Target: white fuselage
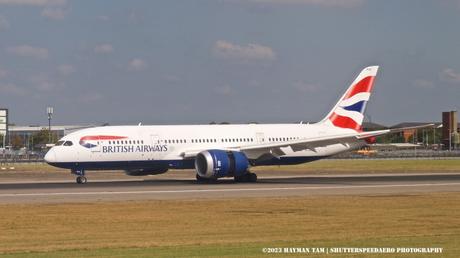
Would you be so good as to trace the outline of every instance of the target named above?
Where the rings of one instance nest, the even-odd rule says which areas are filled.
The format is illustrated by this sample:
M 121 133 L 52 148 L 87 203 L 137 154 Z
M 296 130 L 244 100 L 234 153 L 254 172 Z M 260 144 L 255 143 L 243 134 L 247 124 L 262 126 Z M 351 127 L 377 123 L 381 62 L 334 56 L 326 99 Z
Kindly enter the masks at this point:
M 53 165 L 69 168 L 82 167 L 89 169 L 124 169 L 151 166 L 158 166 L 170 168 L 193 168 L 193 158 L 187 157 L 187 153 L 213 149 L 226 150 L 238 150 L 245 147 L 313 138 L 330 135 L 354 132 L 353 130 L 333 127 L 322 124 L 241 124 L 239 125 L 189 125 L 155 126 L 110 126 L 85 129 L 69 134 L 60 140 L 58 146 L 54 146 L 49 152 L 46 157 L 47 162 Z M 267 158 L 262 158 L 263 153 L 247 151 L 246 155 L 253 165 L 296 164 L 322 158 L 362 146 L 366 142 L 357 140 L 345 142 L 334 142 L 325 146 L 297 151 L 292 150 L 290 146 L 281 148 L 283 155 Z

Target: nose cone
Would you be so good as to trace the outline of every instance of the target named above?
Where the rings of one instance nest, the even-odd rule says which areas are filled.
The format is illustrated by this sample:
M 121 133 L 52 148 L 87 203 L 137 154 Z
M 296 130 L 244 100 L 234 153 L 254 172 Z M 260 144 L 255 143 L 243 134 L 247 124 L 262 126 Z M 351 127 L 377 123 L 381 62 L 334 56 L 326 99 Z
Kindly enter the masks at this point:
M 53 163 L 56 162 L 56 156 L 54 148 L 51 148 L 46 154 L 44 158 L 45 162 L 49 163 Z

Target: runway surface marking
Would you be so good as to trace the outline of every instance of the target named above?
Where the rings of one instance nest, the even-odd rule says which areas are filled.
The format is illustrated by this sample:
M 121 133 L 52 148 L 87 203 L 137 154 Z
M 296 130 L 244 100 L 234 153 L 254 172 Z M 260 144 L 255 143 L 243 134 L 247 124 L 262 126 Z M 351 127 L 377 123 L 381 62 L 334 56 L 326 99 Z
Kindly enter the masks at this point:
M 412 187 L 435 186 L 451 186 L 460 185 L 460 181 L 459 183 L 435 183 L 413 184 L 405 184 L 383 185 L 371 185 L 349 186 L 325 186 L 317 187 L 313 186 L 307 187 L 288 187 L 266 188 L 235 188 L 213 189 L 202 189 L 180 190 L 160 190 L 138 191 L 110 191 L 88 192 L 66 192 L 44 193 L 20 193 L 0 194 L 0 197 L 10 197 L 33 196 L 58 196 L 81 195 L 106 195 L 129 194 L 143 194 L 184 193 L 192 193 L 215 192 L 227 192 L 250 191 L 260 191 L 291 190 L 303 190 L 334 189 L 341 189 L 364 188 L 382 188 L 405 187 Z

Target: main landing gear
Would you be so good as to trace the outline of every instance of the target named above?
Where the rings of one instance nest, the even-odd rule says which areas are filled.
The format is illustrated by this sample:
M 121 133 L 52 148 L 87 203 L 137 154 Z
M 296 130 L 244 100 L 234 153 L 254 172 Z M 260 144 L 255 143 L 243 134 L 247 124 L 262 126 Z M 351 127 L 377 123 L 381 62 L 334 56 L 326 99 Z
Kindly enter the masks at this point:
M 234 179 L 235 182 L 249 182 L 253 183 L 257 181 L 257 176 L 255 173 L 247 172 L 247 173 L 241 176 L 235 176 Z M 215 183 L 217 182 L 217 178 L 209 178 L 201 177 L 200 175 L 196 174 L 196 179 L 198 183 Z
M 235 182 L 251 182 L 253 183 L 257 181 L 257 175 L 255 173 L 247 172 L 247 173 L 241 176 L 235 176 L 234 179 Z
M 196 179 L 198 183 L 213 183 L 217 182 L 217 178 L 209 178 L 201 177 L 200 175 L 196 174 Z
M 85 170 L 83 169 L 72 169 L 71 172 L 71 174 L 73 174 L 77 176 L 76 179 L 76 183 L 79 184 L 86 184 L 87 182 L 87 178 L 85 176 Z

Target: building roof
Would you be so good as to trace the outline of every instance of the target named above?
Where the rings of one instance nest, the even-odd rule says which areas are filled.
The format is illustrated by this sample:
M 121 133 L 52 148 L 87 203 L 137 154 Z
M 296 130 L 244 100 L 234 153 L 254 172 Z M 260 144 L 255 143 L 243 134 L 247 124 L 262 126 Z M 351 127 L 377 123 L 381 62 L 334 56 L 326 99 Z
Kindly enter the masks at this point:
M 388 127 L 384 125 L 371 122 L 363 122 L 362 126 L 364 131 L 369 130 L 378 130 L 387 129 Z
M 39 131 L 44 129 L 48 129 L 48 126 L 32 125 L 34 126 L 9 126 L 8 129 L 11 132 L 34 132 Z M 92 127 L 96 126 L 94 125 L 57 125 L 53 126 L 53 124 L 51 127 L 51 131 L 73 131 Z
M 390 127 L 388 127 L 392 129 L 397 128 L 412 127 L 416 126 L 420 126 L 430 124 L 434 124 L 436 128 L 443 124 L 439 122 L 404 122 L 402 123 L 401 123 L 394 125 Z

